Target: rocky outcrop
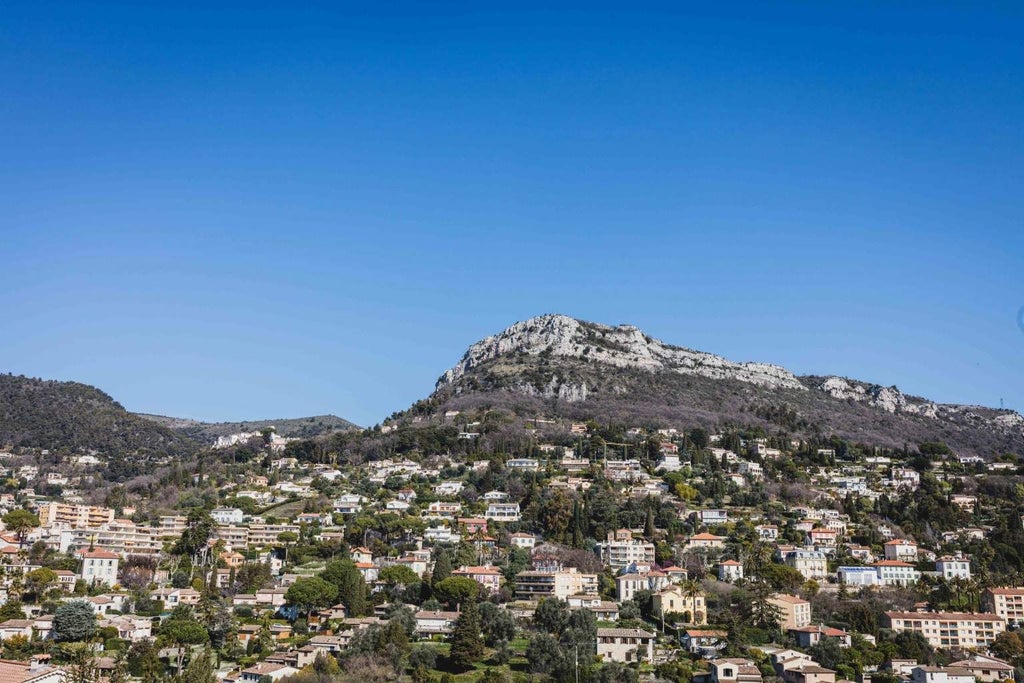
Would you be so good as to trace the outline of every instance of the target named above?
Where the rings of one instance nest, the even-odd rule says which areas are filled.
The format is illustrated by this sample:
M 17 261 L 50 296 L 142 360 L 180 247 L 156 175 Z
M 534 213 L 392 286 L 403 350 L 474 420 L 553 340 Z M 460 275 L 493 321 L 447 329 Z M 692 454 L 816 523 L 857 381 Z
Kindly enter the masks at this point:
M 655 372 L 667 371 L 676 373 L 697 375 L 714 379 L 731 379 L 764 387 L 806 390 L 805 386 L 789 371 L 778 366 L 762 363 L 737 363 L 715 355 L 666 344 L 651 338 L 634 326 L 622 325 L 613 327 L 580 321 L 564 315 L 543 315 L 513 325 L 497 335 L 486 338 L 472 345 L 457 365 L 444 373 L 437 383 L 438 388 L 453 384 L 472 370 L 500 357 L 520 354 L 574 359 L 616 367 Z M 586 397 L 586 385 L 571 390 L 576 401 Z
M 719 356 L 668 344 L 652 338 L 632 325 L 607 326 L 578 320 L 567 316 L 548 314 L 517 323 L 470 346 L 458 364 L 445 372 L 437 382 L 437 390 L 452 389 L 455 395 L 470 390 L 510 389 L 520 394 L 571 403 L 621 396 L 626 400 L 668 401 L 668 394 L 650 393 L 654 386 L 665 392 L 665 378 L 675 378 L 685 385 L 703 383 L 705 399 L 717 393 L 719 401 L 728 396 L 745 395 L 748 402 L 769 402 L 787 394 L 783 401 L 804 405 L 806 413 L 840 415 L 847 411 L 834 402 L 857 404 L 878 411 L 879 417 L 899 418 L 904 425 L 913 423 L 943 439 L 951 432 L 978 429 L 1007 436 L 1014 444 L 1024 437 L 1024 417 L 1015 412 L 974 406 L 942 404 L 905 394 L 894 386 L 884 386 L 836 376 L 798 377 L 784 368 L 764 363 L 731 361 Z M 675 405 L 703 403 L 705 411 L 721 410 L 721 403 L 708 402 L 676 384 Z M 724 387 L 714 392 L 708 388 L 708 381 Z M 868 415 L 856 418 L 861 425 Z

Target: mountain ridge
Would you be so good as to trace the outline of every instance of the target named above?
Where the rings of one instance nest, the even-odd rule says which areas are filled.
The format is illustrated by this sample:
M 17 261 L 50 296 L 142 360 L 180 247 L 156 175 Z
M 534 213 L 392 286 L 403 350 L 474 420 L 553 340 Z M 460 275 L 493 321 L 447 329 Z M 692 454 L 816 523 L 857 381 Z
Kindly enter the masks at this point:
M 988 449 L 1001 444 L 1024 452 L 1024 417 L 1014 411 L 961 404 L 940 403 L 904 393 L 897 388 L 834 375 L 797 375 L 778 365 L 755 362 L 735 362 L 718 355 L 668 344 L 647 335 L 633 325 L 608 326 L 557 314 L 545 314 L 514 324 L 471 345 L 458 363 L 439 377 L 433 397 L 444 400 L 466 395 L 507 391 L 543 400 L 570 403 L 606 403 L 613 398 L 650 402 L 653 381 L 667 400 L 685 406 L 688 396 L 682 385 L 690 384 L 694 408 L 715 414 L 715 401 L 720 399 L 732 418 L 739 409 L 763 402 L 802 407 L 820 421 L 818 428 L 854 432 L 858 431 L 848 418 L 831 420 L 843 411 L 842 405 L 857 405 L 871 410 L 859 417 L 871 420 L 874 412 L 914 424 L 911 433 L 933 432 L 936 439 L 954 440 L 963 450 Z M 876 428 L 887 444 L 898 440 L 898 423 Z M 982 446 L 970 442 L 981 436 Z M 740 395 L 745 401 L 726 400 Z M 638 386 L 646 386 L 646 392 L 638 392 Z

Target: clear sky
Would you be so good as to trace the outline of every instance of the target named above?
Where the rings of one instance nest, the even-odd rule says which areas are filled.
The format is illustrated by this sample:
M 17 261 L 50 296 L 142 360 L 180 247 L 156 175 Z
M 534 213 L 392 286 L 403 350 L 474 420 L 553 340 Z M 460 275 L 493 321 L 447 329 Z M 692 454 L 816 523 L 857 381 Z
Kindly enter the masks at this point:
M 3 3 L 0 22 L 0 371 L 97 384 L 132 410 L 220 420 L 332 413 L 369 425 L 423 397 L 471 342 L 533 315 L 555 311 L 604 323 L 631 323 L 666 341 L 743 360 L 773 361 L 800 373 L 841 374 L 944 401 L 1024 408 L 1024 332 L 1016 323 L 1024 293 L 1024 7 L 1014 3 L 630 3 L 565 5 L 510 3 L 507 12 L 480 9 L 490 3 L 202 3 Z

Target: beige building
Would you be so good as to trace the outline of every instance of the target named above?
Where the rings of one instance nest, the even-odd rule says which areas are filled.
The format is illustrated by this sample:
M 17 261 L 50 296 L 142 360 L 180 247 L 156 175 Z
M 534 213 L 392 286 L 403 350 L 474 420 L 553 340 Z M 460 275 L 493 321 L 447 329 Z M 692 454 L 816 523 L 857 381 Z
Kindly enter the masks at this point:
M 653 645 L 656 634 L 639 629 L 607 628 L 597 628 L 597 655 L 606 661 L 623 662 L 633 662 L 638 661 L 651 662 L 653 658 Z
M 559 571 L 522 571 L 515 577 L 515 595 L 517 599 L 536 600 L 543 598 L 555 598 L 565 601 L 569 596 L 578 595 L 598 596 L 598 578 L 596 574 L 587 574 L 579 573 L 574 567 Z
M 785 630 L 802 628 L 811 624 L 812 615 L 810 602 L 789 594 L 775 594 L 767 600 L 778 609 L 780 629 Z
M 48 526 L 56 524 L 68 525 L 74 527 L 91 527 L 103 525 L 114 521 L 115 511 L 110 508 L 81 505 L 71 505 L 63 503 L 54 502 L 40 505 L 38 515 L 41 526 Z
M 706 625 L 706 609 L 704 595 L 689 595 L 678 586 L 673 585 L 653 594 L 652 599 L 652 610 L 656 619 L 662 619 L 673 613 L 681 614 L 683 619 L 687 624 L 696 625 Z
M 989 588 L 984 591 L 982 598 L 982 610 L 992 613 L 1009 622 L 1024 620 L 1024 588 L 1010 587 L 1003 588 Z
M 882 622 L 884 626 L 896 631 L 909 631 L 920 633 L 933 647 L 950 648 L 980 648 L 989 646 L 997 636 L 1006 630 L 1006 625 L 1003 619 L 995 614 L 981 613 L 902 612 L 889 611 L 884 613 Z

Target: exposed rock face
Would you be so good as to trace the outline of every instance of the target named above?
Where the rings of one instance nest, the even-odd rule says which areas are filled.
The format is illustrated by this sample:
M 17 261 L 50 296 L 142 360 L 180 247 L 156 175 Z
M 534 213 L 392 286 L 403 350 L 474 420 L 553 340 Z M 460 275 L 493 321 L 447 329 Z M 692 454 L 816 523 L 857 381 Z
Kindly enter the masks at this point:
M 974 406 L 942 404 L 902 393 L 896 386 L 888 387 L 835 376 L 799 377 L 782 367 L 763 363 L 730 361 L 720 356 L 662 343 L 630 325 L 609 326 L 581 321 L 567 316 L 548 314 L 520 322 L 469 347 L 459 363 L 439 378 L 436 389 L 457 395 L 466 392 L 504 389 L 532 397 L 576 403 L 621 397 L 626 403 L 657 402 L 691 406 L 706 416 L 723 412 L 725 402 L 734 401 L 733 412 L 753 402 L 779 402 L 801 406 L 801 415 L 818 415 L 824 426 L 834 422 L 856 429 L 887 416 L 889 427 L 877 427 L 896 443 L 909 431 L 939 439 L 951 439 L 951 429 L 964 444 L 996 434 L 1012 445 L 1024 441 L 1024 417 L 1015 412 Z M 848 404 L 857 404 L 876 412 L 877 418 L 850 409 Z
M 621 368 L 629 368 L 655 372 L 662 371 L 698 375 L 714 379 L 732 379 L 765 387 L 806 390 L 805 386 L 789 371 L 778 366 L 762 363 L 737 363 L 715 355 L 669 345 L 648 337 L 635 326 L 623 325 L 614 327 L 584 322 L 562 315 L 543 315 L 513 325 L 498 335 L 488 337 L 472 345 L 457 365 L 446 372 L 438 381 L 438 388 L 454 383 L 474 369 L 501 356 L 524 354 L 580 359 Z M 586 385 L 569 390 L 563 384 L 558 391 L 569 391 L 576 401 L 586 399 Z
M 935 417 L 939 414 L 937 404 L 927 401 L 910 399 L 896 387 L 884 387 L 877 385 L 871 385 L 833 376 L 827 378 L 816 387 L 832 397 L 842 400 L 852 400 L 866 403 L 889 413 L 895 413 L 899 412 L 930 417 Z

